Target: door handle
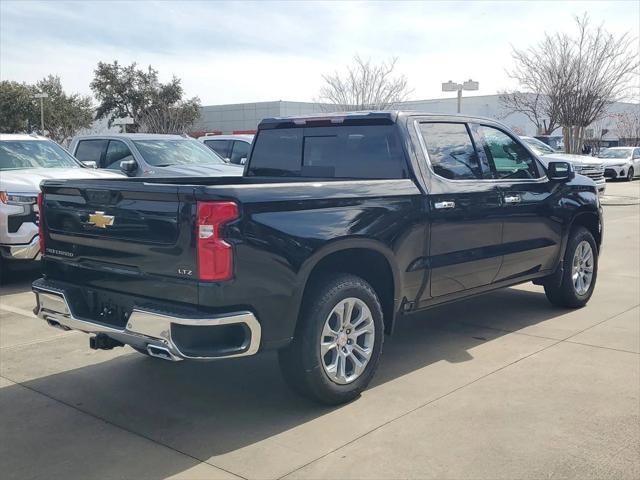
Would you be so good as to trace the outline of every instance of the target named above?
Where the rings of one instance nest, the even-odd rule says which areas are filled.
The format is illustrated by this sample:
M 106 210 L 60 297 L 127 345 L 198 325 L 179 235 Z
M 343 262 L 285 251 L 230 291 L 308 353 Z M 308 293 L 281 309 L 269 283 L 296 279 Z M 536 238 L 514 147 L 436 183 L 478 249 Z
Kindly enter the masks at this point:
M 504 202 L 508 204 L 513 204 L 520 203 L 522 200 L 520 196 L 521 195 L 505 195 L 504 198 Z
M 453 201 L 443 201 L 439 202 L 435 202 L 434 205 L 435 209 L 450 209 L 455 208 L 455 202 Z

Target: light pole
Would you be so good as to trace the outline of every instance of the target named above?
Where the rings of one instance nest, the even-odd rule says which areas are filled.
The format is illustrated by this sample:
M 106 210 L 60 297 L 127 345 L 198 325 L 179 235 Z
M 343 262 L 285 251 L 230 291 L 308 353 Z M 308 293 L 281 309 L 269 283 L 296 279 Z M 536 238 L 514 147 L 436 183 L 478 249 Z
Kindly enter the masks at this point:
M 43 102 L 44 98 L 48 98 L 48 94 L 46 93 L 38 93 L 33 96 L 33 98 L 40 99 L 41 120 L 41 134 L 44 135 L 44 119 L 43 106 Z
M 444 92 L 457 91 L 457 113 L 461 113 L 462 90 L 479 90 L 479 82 L 469 79 L 461 84 L 453 82 L 450 79 L 447 83 L 442 83 L 442 91 Z

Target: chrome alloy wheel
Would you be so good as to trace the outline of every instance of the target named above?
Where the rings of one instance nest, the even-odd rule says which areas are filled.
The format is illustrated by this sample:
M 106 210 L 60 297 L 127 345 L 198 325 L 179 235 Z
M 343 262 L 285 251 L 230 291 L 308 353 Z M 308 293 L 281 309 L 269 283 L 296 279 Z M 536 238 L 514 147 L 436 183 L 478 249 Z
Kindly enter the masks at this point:
M 594 268 L 594 256 L 592 248 L 589 242 L 583 240 L 578 245 L 574 254 L 572 265 L 572 279 L 575 291 L 579 295 L 585 295 L 588 291 L 592 283 Z
M 325 372 L 334 383 L 343 385 L 355 381 L 364 371 L 371 357 L 374 348 L 375 330 L 374 321 L 370 310 L 366 304 L 358 298 L 350 297 L 341 301 L 332 309 L 325 322 L 322 333 L 320 347 L 321 361 Z

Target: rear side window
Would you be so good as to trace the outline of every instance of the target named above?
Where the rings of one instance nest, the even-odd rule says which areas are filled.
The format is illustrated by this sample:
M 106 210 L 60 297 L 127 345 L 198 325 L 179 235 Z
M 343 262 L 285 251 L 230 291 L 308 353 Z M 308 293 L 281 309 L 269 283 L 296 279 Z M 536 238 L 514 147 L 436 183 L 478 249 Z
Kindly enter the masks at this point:
M 231 144 L 231 140 L 205 140 L 204 142 L 206 146 L 207 146 L 213 150 L 219 155 L 223 158 L 229 158 L 229 152 Z
M 452 180 L 482 179 L 482 170 L 479 159 L 466 126 L 462 123 L 420 123 L 420 130 L 427 148 L 430 162 L 434 172 L 441 177 Z
M 249 175 L 275 176 L 294 176 L 324 178 L 360 178 L 373 179 L 408 178 L 408 170 L 401 143 L 395 125 L 371 125 L 361 126 L 313 127 L 285 129 L 261 130 L 257 136 L 250 164 Z
M 99 166 L 102 154 L 106 149 L 107 145 L 107 140 L 101 140 L 97 139 L 95 140 L 83 140 L 79 141 L 75 154 L 76 158 L 81 161 L 94 161 Z

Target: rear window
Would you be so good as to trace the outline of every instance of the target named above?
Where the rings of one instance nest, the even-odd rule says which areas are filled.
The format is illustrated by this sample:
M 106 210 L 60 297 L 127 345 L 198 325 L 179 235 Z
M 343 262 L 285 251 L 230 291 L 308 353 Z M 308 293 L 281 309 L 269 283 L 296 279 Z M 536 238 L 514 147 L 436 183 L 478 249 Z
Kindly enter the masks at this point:
M 261 130 L 256 138 L 248 175 L 263 176 L 292 176 L 326 178 L 360 178 L 373 179 L 408 178 L 408 171 L 399 135 L 394 125 L 376 125 L 374 126 L 351 126 L 319 127 Z

